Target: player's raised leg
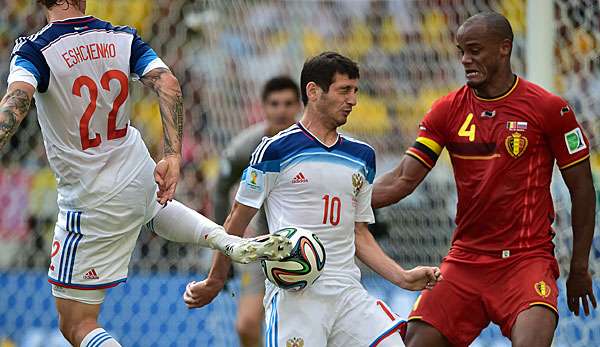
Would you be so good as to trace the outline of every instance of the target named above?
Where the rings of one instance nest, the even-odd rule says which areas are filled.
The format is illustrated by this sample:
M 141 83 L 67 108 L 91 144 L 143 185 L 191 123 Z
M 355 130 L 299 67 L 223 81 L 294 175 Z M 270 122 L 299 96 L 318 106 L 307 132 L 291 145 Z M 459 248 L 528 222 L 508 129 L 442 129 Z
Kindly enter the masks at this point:
M 289 255 L 292 247 L 291 242 L 286 238 L 279 235 L 265 235 L 249 239 L 245 239 L 235 235 L 228 234 L 223 227 L 177 201 L 173 200 L 164 207 L 159 209 L 155 216 L 147 224 L 148 228 L 167 240 L 200 245 L 222 251 L 234 261 L 241 263 L 248 263 L 262 259 L 277 260 Z

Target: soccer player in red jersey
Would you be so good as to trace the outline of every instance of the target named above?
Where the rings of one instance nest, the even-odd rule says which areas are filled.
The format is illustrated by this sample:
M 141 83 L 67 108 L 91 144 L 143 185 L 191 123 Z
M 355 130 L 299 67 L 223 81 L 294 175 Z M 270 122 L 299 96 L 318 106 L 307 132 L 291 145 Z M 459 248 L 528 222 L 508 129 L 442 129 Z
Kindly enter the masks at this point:
M 433 167 L 442 149 L 446 147 L 450 155 L 458 193 L 456 228 L 449 253 L 441 265 L 444 280 L 418 298 L 409 317 L 406 346 L 468 346 L 491 321 L 499 325 L 503 334 L 512 341 L 513 346 L 551 346 L 558 317 L 557 304 L 558 290 L 556 282 L 559 272 L 554 253 L 552 224 L 554 216 L 550 185 L 555 159 L 571 195 L 572 206 L 573 252 L 567 284 L 568 308 L 578 316 L 580 304 L 589 315 L 588 300 L 596 307 L 588 265 L 595 220 L 595 199 L 589 160 L 589 144 L 570 107 L 563 99 L 512 73 L 510 62 L 513 36 L 509 21 L 498 13 L 482 13 L 469 18 L 458 30 L 456 38 L 467 80 L 466 85 L 436 101 L 421 123 L 417 139 L 395 169 L 382 176 L 375 184 L 372 202 L 375 208 L 390 205 L 410 194 Z

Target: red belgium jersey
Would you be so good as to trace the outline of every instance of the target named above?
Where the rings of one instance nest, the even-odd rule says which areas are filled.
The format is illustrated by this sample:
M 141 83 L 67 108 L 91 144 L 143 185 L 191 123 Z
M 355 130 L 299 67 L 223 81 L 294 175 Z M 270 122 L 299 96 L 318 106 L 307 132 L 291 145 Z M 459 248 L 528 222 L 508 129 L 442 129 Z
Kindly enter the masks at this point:
M 458 194 L 458 201 L 456 221 L 457 226 L 452 241 L 452 246 L 482 252 L 518 251 L 548 245 L 553 237 L 551 226 L 554 216 L 553 204 L 550 191 L 550 183 L 555 159 L 562 170 L 585 160 L 589 155 L 589 144 L 571 109 L 565 100 L 524 79 L 517 77 L 513 86 L 505 95 L 492 99 L 479 98 L 470 87 L 465 86 L 437 100 L 422 121 L 417 141 L 406 153 L 429 167 L 433 167 L 443 147 L 447 148 L 452 162 Z

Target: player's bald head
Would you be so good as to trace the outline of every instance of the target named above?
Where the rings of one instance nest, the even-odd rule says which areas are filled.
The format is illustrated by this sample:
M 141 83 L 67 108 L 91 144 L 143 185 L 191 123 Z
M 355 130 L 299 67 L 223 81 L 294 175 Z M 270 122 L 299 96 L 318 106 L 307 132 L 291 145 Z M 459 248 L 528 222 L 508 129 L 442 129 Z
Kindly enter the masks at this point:
M 514 37 L 511 25 L 507 18 L 496 12 L 484 12 L 472 16 L 463 23 L 459 29 L 459 32 L 475 26 L 481 26 L 485 29 L 481 34 L 490 36 L 500 41 L 507 39 L 512 42 Z

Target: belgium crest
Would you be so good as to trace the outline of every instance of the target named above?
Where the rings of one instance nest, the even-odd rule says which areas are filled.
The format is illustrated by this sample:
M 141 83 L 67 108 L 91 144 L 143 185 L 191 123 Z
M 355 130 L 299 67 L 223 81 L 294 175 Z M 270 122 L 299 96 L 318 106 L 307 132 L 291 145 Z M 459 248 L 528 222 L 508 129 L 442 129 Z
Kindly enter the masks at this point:
M 294 337 L 287 340 L 286 345 L 286 347 L 304 347 L 304 342 L 303 338 Z
M 535 283 L 534 287 L 537 294 L 545 298 L 548 297 L 551 292 L 551 287 L 547 285 L 544 281 L 540 281 L 540 282 Z
M 518 132 L 514 132 L 506 138 L 505 143 L 508 152 L 512 157 L 517 158 L 521 156 L 525 151 L 527 147 L 528 143 L 527 138 Z

